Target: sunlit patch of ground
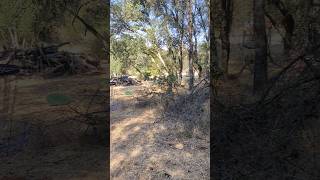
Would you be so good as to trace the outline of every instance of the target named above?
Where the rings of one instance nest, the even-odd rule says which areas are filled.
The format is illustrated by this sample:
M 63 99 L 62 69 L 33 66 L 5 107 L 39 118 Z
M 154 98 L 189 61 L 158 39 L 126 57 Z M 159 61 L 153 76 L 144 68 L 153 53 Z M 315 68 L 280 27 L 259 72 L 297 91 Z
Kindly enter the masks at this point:
M 144 107 L 138 107 L 136 104 L 139 97 L 138 91 L 144 88 L 138 86 L 132 87 L 128 86 L 126 87 L 112 87 L 111 92 L 111 105 L 118 106 L 118 108 L 114 108 L 111 115 L 111 179 L 115 180 L 140 179 L 198 179 L 209 179 L 209 143 L 208 139 L 199 139 L 194 137 L 178 136 L 179 128 L 172 120 L 161 120 L 160 115 L 159 107 L 155 105 L 151 105 Z M 124 93 L 129 91 L 133 93 Z

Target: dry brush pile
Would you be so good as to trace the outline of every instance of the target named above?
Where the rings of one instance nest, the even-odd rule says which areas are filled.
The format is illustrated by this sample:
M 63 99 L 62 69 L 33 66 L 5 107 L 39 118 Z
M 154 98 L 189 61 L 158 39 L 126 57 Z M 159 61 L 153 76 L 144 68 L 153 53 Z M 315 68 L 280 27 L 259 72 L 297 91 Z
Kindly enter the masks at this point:
M 56 76 L 66 74 L 64 73 L 74 74 L 97 70 L 99 65 L 99 61 L 85 54 L 81 53 L 73 53 L 65 51 L 61 51 L 58 49 L 70 43 L 62 43 L 62 44 L 46 46 L 43 45 L 35 47 L 22 49 L 4 49 L 0 54 L 0 63 L 11 64 L 18 65 L 22 70 L 21 72 L 25 74 L 30 73 L 40 72 L 44 73 L 48 77 Z

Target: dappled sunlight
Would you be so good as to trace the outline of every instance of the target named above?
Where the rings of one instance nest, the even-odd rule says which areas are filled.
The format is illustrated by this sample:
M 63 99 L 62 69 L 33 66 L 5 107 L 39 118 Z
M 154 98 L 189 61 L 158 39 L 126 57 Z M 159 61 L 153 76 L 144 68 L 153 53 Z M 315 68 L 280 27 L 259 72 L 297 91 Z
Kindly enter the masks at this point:
M 185 152 L 183 155 L 187 158 L 191 158 L 192 156 L 192 154 L 188 152 Z
M 111 143 L 119 143 L 119 141 L 123 141 L 127 140 L 128 136 L 132 134 L 137 133 L 142 128 L 138 126 L 141 125 L 145 125 L 153 122 L 149 122 L 148 120 L 153 118 L 154 117 L 154 113 L 155 112 L 147 110 L 149 111 L 144 112 L 139 116 L 131 118 L 130 117 L 122 119 L 122 120 L 117 122 L 113 124 L 111 124 Z M 127 128 L 131 126 L 134 126 L 130 129 Z
M 141 128 L 137 126 L 138 127 L 134 127 L 132 130 L 133 133 L 138 132 Z
M 142 147 L 139 146 L 139 147 L 134 148 L 130 153 L 130 157 L 136 157 L 142 153 Z
M 154 142 L 155 138 L 155 132 L 153 131 L 147 131 L 145 134 L 146 138 L 150 141 L 148 142 Z
M 175 177 L 184 177 L 186 174 L 186 172 L 182 170 L 178 169 L 179 170 L 174 170 L 170 171 L 170 174 Z
M 185 139 L 185 134 L 177 136 L 178 132 L 183 132 L 183 127 L 177 124 L 168 123 L 165 119 L 161 120 L 158 106 L 149 106 L 142 108 L 136 108 L 136 104 L 135 98 L 126 97 L 116 98 L 114 97 L 111 102 L 122 104 L 118 107 L 127 107 L 115 109 L 111 114 L 111 179 L 163 179 L 170 176 L 176 179 L 198 179 L 196 178 L 204 179 L 208 173 L 205 169 L 200 170 L 203 166 L 207 166 L 209 162 L 209 154 L 208 149 L 193 149 L 202 145 L 198 144 L 194 148 L 191 139 Z M 201 146 L 208 146 L 208 142 L 204 141 L 205 145 Z M 116 94 L 124 94 L 119 92 L 113 92 Z M 122 87 L 121 91 L 127 90 Z M 192 172 L 191 175 L 187 173 Z
M 184 148 L 182 147 L 184 147 L 182 143 L 179 143 L 175 145 L 175 148 L 180 149 L 180 150 Z
M 111 156 L 110 167 L 111 171 L 115 170 L 117 168 L 121 165 L 122 161 L 124 161 L 126 159 L 126 155 L 125 154 L 121 154 L 117 153 L 117 154 Z

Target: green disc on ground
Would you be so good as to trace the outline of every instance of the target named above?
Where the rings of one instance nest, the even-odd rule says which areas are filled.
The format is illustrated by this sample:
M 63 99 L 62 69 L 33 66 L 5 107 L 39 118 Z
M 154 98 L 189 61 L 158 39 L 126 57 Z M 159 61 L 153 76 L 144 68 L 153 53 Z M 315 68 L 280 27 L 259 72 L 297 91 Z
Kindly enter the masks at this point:
M 47 101 L 49 105 L 54 106 L 66 105 L 70 103 L 71 102 L 71 98 L 68 96 L 61 94 L 57 93 L 53 93 L 55 94 L 51 94 L 47 96 Z
M 125 95 L 128 96 L 132 96 L 132 91 L 131 90 L 127 90 L 126 92 L 125 90 Z

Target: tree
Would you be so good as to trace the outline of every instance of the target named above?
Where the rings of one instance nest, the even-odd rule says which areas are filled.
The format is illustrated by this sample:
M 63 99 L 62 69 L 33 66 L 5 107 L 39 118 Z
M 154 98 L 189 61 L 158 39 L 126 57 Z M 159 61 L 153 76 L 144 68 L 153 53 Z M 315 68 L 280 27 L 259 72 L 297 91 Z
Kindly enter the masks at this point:
M 205 73 L 209 74 L 209 68 L 208 68 L 205 66 L 209 65 L 209 61 L 210 57 L 209 56 L 210 52 L 209 43 L 210 42 L 209 37 L 209 31 L 208 33 L 209 25 L 209 20 L 208 9 L 209 11 L 208 3 L 209 2 L 205 1 L 201 4 L 196 0 L 195 2 L 196 14 L 199 18 L 199 26 L 201 27 L 203 32 L 204 32 L 205 42 L 202 47 L 208 47 L 205 49 L 205 55 L 202 68 L 203 67 L 208 71 Z
M 190 78 L 188 82 L 190 89 L 194 86 L 194 67 L 201 72 L 206 71 L 208 67 L 201 63 L 207 61 L 208 57 L 204 57 L 204 52 L 208 54 L 208 45 L 203 44 L 208 41 L 208 35 L 204 35 L 207 31 L 208 21 L 204 20 L 208 17 L 206 8 L 198 6 L 206 6 L 207 1 L 199 0 L 195 1 L 167 0 L 161 0 L 157 1 L 153 0 L 143 1 L 133 0 L 135 1 L 114 1 L 111 6 L 112 10 L 111 19 L 112 35 L 121 38 L 125 34 L 129 34 L 141 37 L 146 40 L 146 48 L 143 52 L 154 65 L 152 68 L 157 68 L 159 75 L 163 75 L 168 79 L 176 81 L 168 83 L 169 87 L 173 84 L 181 83 L 185 62 L 189 63 L 188 69 Z M 112 66 L 116 68 L 117 66 Z
M 255 93 L 261 92 L 264 88 L 266 84 L 268 79 L 267 66 L 267 41 L 265 25 L 265 16 L 264 9 L 265 1 L 263 0 L 254 0 L 253 14 L 254 16 L 254 29 L 256 45 L 255 53 L 254 74 L 254 80 L 253 84 Z
M 230 54 L 230 34 L 232 21 L 233 7 L 233 0 L 220 0 L 220 5 L 222 13 L 222 19 L 220 31 L 221 47 L 221 59 L 223 67 L 224 72 L 227 76 L 228 75 L 228 71 Z
M 185 29 L 184 31 L 185 26 L 184 23 L 185 13 L 184 9 L 185 5 L 185 1 L 178 1 L 174 0 L 173 3 L 174 3 L 173 6 L 175 9 L 175 15 L 176 15 L 174 19 L 175 21 L 175 23 L 179 33 L 179 76 L 180 80 L 182 80 L 183 62 L 183 47 L 184 45 L 183 40 L 185 33 Z
M 285 52 L 288 52 L 290 48 L 291 50 L 292 38 L 295 27 L 295 21 L 292 14 L 289 13 L 289 10 L 284 3 L 280 0 L 272 0 L 273 5 L 279 10 L 283 17 L 281 21 L 282 26 L 283 25 L 285 32 L 284 42 L 284 46 Z
M 188 53 L 189 71 L 189 90 L 192 90 L 194 81 L 193 63 L 193 44 L 193 26 L 192 9 L 192 0 L 188 0 L 188 38 L 189 48 Z

